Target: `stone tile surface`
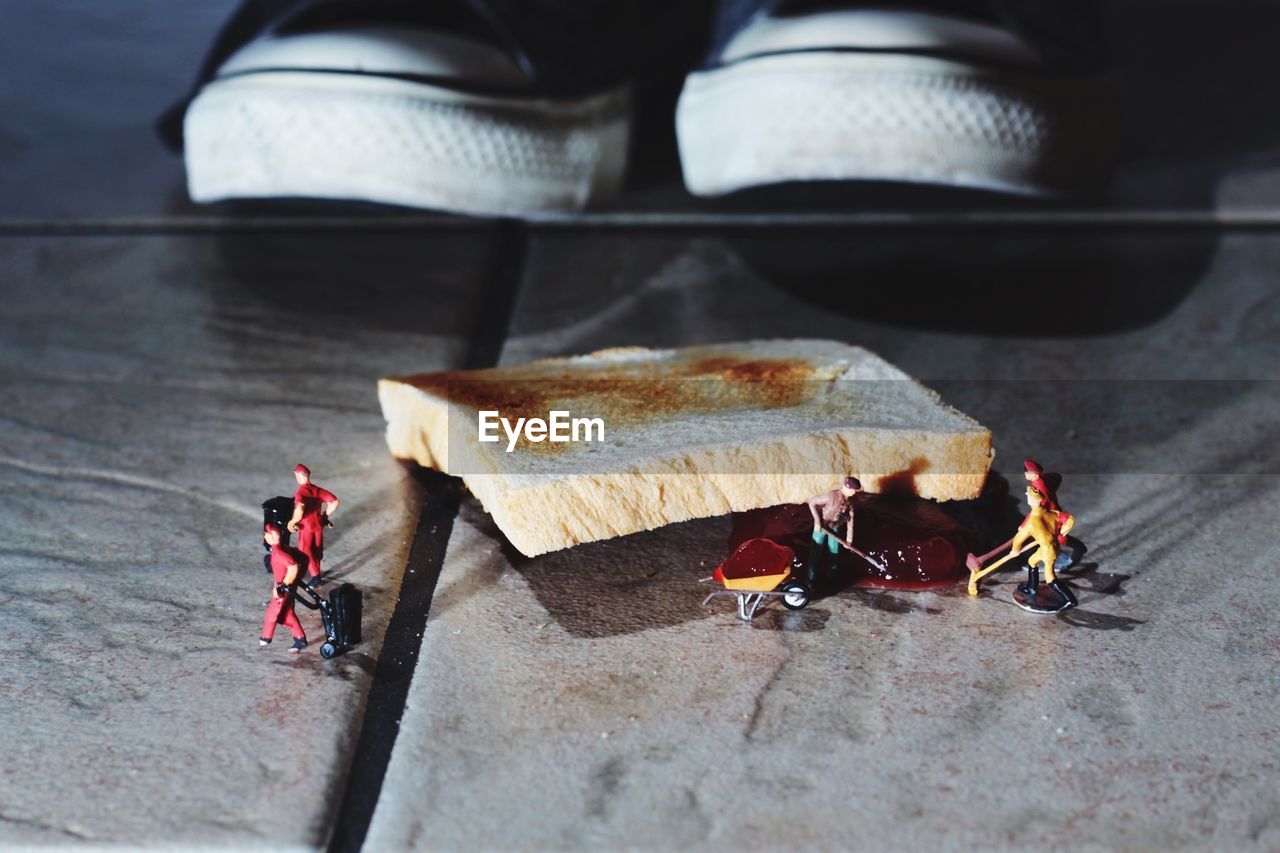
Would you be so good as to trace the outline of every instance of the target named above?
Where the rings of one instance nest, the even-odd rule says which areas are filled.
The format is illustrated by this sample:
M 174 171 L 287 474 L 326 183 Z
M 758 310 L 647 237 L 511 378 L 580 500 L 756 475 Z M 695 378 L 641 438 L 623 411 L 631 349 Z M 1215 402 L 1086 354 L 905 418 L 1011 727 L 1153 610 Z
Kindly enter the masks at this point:
M 1026 615 L 1008 599 L 1019 573 L 998 574 L 975 600 L 956 590 L 922 593 L 848 591 L 795 612 L 768 609 L 745 625 L 723 600 L 703 610 L 699 581 L 724 555 L 725 519 L 699 521 L 529 559 L 515 555 L 477 504 L 465 505 L 450 542 L 397 745 L 369 837 L 369 849 L 752 849 L 786 847 L 817 849 L 1270 849 L 1280 844 L 1277 585 L 1270 508 L 1276 500 L 1280 300 L 1272 276 L 1280 240 L 1271 234 L 1225 235 L 1187 249 L 1187 234 L 978 232 L 845 235 L 798 244 L 775 235 L 570 236 L 536 239 L 504 362 L 621 344 L 671 345 L 762 336 L 829 336 L 868 346 L 935 384 L 994 430 L 998 469 L 1016 477 L 1023 456 L 1033 454 L 1066 474 L 1061 497 L 1091 549 L 1071 572 L 1081 606 L 1057 618 Z M 1055 289 L 1063 269 L 1081 289 Z M 1020 286 L 1018 311 L 998 309 Z M 829 263 L 833 246 L 848 257 L 843 266 Z
M 0 728 L 6 744 L 0 764 L 0 847 L 72 843 L 291 848 L 323 846 L 359 727 L 361 709 L 404 567 L 419 497 L 415 482 L 385 451 L 374 381 L 386 372 L 456 365 L 464 355 L 488 268 L 486 236 L 455 231 L 445 235 L 318 235 L 0 239 L 0 555 Z M 320 616 L 298 608 L 312 647 L 291 657 L 286 631 L 261 651 L 256 643 L 271 583 L 262 566 L 260 501 L 293 491 L 292 465 L 303 460 L 343 501 L 327 543 L 326 575 L 357 584 L 365 594 L 364 644 L 330 662 L 320 659 Z

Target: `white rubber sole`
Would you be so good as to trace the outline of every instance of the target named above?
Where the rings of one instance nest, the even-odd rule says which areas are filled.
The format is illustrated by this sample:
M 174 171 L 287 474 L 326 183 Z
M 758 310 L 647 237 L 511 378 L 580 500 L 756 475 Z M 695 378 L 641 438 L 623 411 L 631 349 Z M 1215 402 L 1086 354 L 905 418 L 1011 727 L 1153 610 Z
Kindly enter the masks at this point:
M 320 72 L 265 72 L 217 80 L 205 87 L 189 107 L 185 120 L 185 153 L 190 197 L 199 203 L 238 198 L 296 197 L 359 200 L 488 215 L 532 216 L 578 210 L 618 191 L 626 162 L 630 128 L 630 103 L 625 89 L 575 102 L 474 96 L 439 87 L 389 78 Z
M 843 180 L 888 180 L 1031 194 L 1054 194 L 1072 189 L 1083 170 L 1098 170 L 1097 158 L 1083 146 L 1073 151 L 1063 143 L 1079 136 L 1078 93 L 1070 84 L 1031 76 L 987 71 L 956 62 L 912 55 L 815 52 L 762 57 L 688 76 L 676 111 L 678 142 L 686 186 L 696 195 L 713 196 L 755 186 L 794 181 Z

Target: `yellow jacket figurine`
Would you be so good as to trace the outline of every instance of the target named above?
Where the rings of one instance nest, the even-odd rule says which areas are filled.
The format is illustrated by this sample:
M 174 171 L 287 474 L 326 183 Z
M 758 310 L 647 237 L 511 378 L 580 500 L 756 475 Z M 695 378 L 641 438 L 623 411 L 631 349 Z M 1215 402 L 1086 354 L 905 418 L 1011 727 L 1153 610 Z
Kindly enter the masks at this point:
M 978 581 L 1015 557 L 1034 548 L 1027 560 L 1028 566 L 1028 581 L 1018 586 L 1013 599 L 1018 605 L 1031 612 L 1048 613 L 1059 612 L 1076 605 L 1076 600 L 1069 587 L 1055 576 L 1054 565 L 1058 556 L 1060 538 L 1065 536 L 1074 526 L 1074 518 L 1059 509 L 1051 508 L 1045 495 L 1032 485 L 1026 488 L 1027 502 L 1030 508 L 1011 541 L 1009 553 L 982 568 L 970 566 L 969 595 L 978 595 Z M 1039 585 L 1038 567 L 1043 569 L 1046 586 Z

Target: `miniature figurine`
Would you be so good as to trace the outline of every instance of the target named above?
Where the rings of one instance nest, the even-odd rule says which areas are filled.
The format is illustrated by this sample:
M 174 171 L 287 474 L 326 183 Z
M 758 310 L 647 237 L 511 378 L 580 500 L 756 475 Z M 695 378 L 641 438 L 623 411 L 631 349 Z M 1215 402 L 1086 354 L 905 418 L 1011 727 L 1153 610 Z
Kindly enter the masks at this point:
M 1062 611 L 1076 605 L 1076 600 L 1067 584 L 1056 577 L 1054 566 L 1057 559 L 1059 540 L 1075 524 L 1072 517 L 1052 508 L 1046 495 L 1031 484 L 1025 491 L 1029 510 L 1009 544 L 1009 553 L 981 569 L 979 559 L 971 556 L 969 561 L 970 575 L 968 589 L 969 595 L 977 595 L 979 580 L 1021 554 L 1034 548 L 1028 560 L 1028 581 L 1018 586 L 1014 594 L 1015 603 L 1030 612 L 1051 613 Z M 1043 568 L 1047 587 L 1039 584 L 1037 565 Z
M 278 624 L 283 624 L 293 636 L 294 642 L 288 651 L 292 654 L 300 653 L 307 645 L 305 633 L 296 615 L 294 607 L 294 586 L 298 580 L 299 568 L 298 554 L 294 549 L 282 543 L 282 532 L 279 526 L 267 523 L 264 527 L 264 541 L 271 546 L 270 561 L 273 578 L 272 598 L 267 607 L 259 646 L 265 646 L 271 643 Z
M 807 503 L 813 522 L 812 542 L 807 568 L 808 587 L 813 588 L 820 574 L 829 577 L 836 568 L 839 548 L 843 547 L 879 568 L 884 568 L 853 545 L 855 524 L 853 499 L 862 489 L 860 481 L 855 477 L 849 476 L 844 479 L 840 488 L 811 498 Z M 845 528 L 845 538 L 838 537 L 833 526 L 843 523 Z
M 1046 508 L 1058 514 L 1061 528 L 1058 538 L 1059 544 L 1066 544 L 1066 535 L 1074 525 L 1074 517 L 1064 511 L 1059 504 L 1057 498 L 1057 489 L 1061 482 L 1061 475 L 1054 473 L 1045 473 L 1043 467 L 1034 460 L 1028 459 L 1024 461 L 1024 475 L 1029 484 L 1045 497 Z
M 299 486 L 295 493 L 293 515 L 286 525 L 289 532 L 298 534 L 297 548 L 307 558 L 308 586 L 315 588 L 322 582 L 321 563 L 323 556 L 323 531 L 326 526 L 332 526 L 330 518 L 340 505 L 339 499 L 331 492 L 311 482 L 309 468 L 300 463 L 295 466 L 294 473 Z
M 1061 475 L 1053 472 L 1046 473 L 1041 465 L 1034 460 L 1028 459 L 1024 461 L 1024 475 L 1029 485 L 1045 496 L 1045 507 L 1059 516 L 1060 529 L 1058 540 L 1060 545 L 1067 544 L 1067 534 L 1075 525 L 1075 517 L 1064 511 L 1057 500 L 1057 490 L 1061 483 Z M 984 563 L 1010 548 L 1012 544 L 1012 538 L 982 556 L 968 555 L 966 562 L 971 571 L 976 571 Z

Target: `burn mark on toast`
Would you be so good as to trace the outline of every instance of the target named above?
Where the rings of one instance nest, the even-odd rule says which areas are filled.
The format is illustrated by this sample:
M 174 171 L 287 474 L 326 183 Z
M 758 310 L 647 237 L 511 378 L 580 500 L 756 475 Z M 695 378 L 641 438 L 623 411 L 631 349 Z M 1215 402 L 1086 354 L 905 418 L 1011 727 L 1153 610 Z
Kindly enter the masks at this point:
M 569 410 L 575 416 L 604 417 L 609 429 L 630 428 L 661 420 L 667 415 L 778 409 L 804 405 L 815 394 L 815 366 L 803 359 L 759 359 L 717 356 L 676 363 L 604 365 L 571 370 L 534 365 L 476 371 L 449 371 L 403 377 L 398 380 L 433 395 L 476 410 L 496 410 L 509 419 L 544 417 L 553 409 Z M 541 453 L 557 453 L 568 449 L 568 443 L 528 442 L 521 438 L 519 447 Z
M 799 359 L 742 359 L 729 356 L 717 356 L 699 359 L 688 364 L 678 375 L 694 378 L 717 376 L 727 381 L 742 382 L 793 382 L 809 378 L 815 370 L 809 362 Z

